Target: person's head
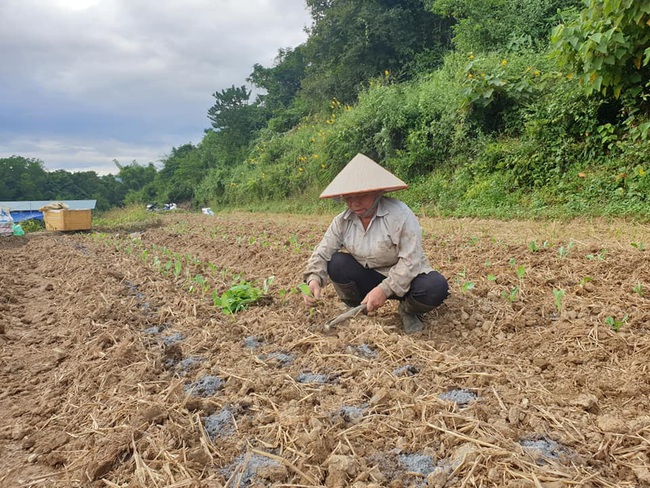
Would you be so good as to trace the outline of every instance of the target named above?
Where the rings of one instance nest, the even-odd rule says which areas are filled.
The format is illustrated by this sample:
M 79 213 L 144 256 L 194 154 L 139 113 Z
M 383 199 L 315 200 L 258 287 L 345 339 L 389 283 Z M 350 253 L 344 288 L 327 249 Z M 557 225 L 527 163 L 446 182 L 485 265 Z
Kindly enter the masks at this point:
M 349 210 L 360 217 L 364 217 L 372 215 L 377 198 L 384 192 L 380 190 L 365 192 L 342 195 L 341 197 L 345 202 Z

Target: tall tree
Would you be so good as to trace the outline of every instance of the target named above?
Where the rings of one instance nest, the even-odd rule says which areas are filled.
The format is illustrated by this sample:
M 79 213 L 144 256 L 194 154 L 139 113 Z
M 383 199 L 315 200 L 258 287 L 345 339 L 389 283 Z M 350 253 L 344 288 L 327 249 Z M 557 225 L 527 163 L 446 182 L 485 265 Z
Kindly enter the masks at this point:
M 425 0 L 306 0 L 314 22 L 304 50 L 309 63 L 302 83 L 301 96 L 317 105 L 335 97 L 342 102 L 352 102 L 372 78 L 383 76 L 387 73 L 401 79 L 408 78 L 412 71 L 405 69 L 416 63 L 419 56 L 433 56 L 441 62 L 443 55 L 451 48 L 451 21 L 435 14 L 425 6 Z
M 265 93 L 259 96 L 260 100 L 271 113 L 288 108 L 294 100 L 301 85 L 301 81 L 305 74 L 307 65 L 304 44 L 293 49 L 280 49 L 276 58 L 274 66 L 270 68 L 266 68 L 259 64 L 255 64 L 253 71 L 247 80 L 253 83 L 258 87 L 264 89 Z
M 47 174 L 43 167 L 43 163 L 40 159 L 28 158 L 14 155 L 8 158 L 0 158 L 0 200 L 8 201 L 27 200 L 40 200 L 44 199 L 43 192 Z
M 264 109 L 257 103 L 250 103 L 251 91 L 244 86 L 237 87 L 233 86 L 214 93 L 215 103 L 208 111 L 208 117 L 211 121 L 213 129 L 221 134 L 220 138 L 225 150 L 231 157 L 233 163 L 238 162 L 242 159 L 246 148 L 257 132 L 265 125 L 267 119 Z
M 161 198 L 167 202 L 184 202 L 192 200 L 194 196 L 194 190 L 201 181 L 209 167 L 209 161 L 201 157 L 201 153 L 196 147 L 191 144 L 186 144 L 177 148 L 172 148 L 171 154 L 163 160 L 163 167 L 157 175 L 155 185 Z
M 150 192 L 143 195 L 143 190 L 153 184 L 157 171 L 153 163 L 150 163 L 146 166 L 140 164 L 135 161 L 128 165 L 123 165 L 114 159 L 114 163 L 119 169 L 117 179 L 121 184 L 121 189 L 123 196 L 123 200 L 128 203 L 145 203 L 151 195 Z
M 274 129 L 285 130 L 295 125 L 303 114 L 294 104 L 308 65 L 304 44 L 292 49 L 280 49 L 276 58 L 274 66 L 270 68 L 266 68 L 259 64 L 254 65 L 253 71 L 247 80 L 265 92 L 257 96 L 260 105 L 264 107 L 269 117 L 274 120 L 270 123 Z
M 458 51 L 467 52 L 505 51 L 509 49 L 547 48 L 552 28 L 559 22 L 557 14 L 558 9 L 577 8 L 583 0 L 427 0 L 427 4 L 433 11 L 454 19 L 454 43 Z

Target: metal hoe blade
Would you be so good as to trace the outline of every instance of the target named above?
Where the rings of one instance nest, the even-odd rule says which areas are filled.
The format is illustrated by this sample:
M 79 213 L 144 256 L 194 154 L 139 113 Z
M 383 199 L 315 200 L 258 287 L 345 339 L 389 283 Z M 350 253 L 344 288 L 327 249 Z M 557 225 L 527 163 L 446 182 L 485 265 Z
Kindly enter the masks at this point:
M 339 324 L 353 317 L 366 310 L 367 308 L 365 303 L 350 309 L 331 320 L 325 323 L 323 327 L 325 331 L 330 331 L 334 327 Z

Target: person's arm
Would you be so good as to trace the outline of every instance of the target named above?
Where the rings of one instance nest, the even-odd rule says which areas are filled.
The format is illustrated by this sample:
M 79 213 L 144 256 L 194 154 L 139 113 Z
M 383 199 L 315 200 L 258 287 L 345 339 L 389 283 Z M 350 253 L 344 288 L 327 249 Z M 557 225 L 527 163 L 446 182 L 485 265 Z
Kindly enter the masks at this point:
M 314 250 L 309 259 L 303 276 L 312 293 L 313 297 L 304 296 L 304 300 L 306 304 L 312 306 L 316 304 L 316 300 L 320 297 L 322 288 L 326 285 L 328 277 L 327 274 L 327 263 L 330 261 L 333 254 L 341 249 L 342 245 L 341 222 L 340 216 L 337 216 L 331 223 L 322 240 Z

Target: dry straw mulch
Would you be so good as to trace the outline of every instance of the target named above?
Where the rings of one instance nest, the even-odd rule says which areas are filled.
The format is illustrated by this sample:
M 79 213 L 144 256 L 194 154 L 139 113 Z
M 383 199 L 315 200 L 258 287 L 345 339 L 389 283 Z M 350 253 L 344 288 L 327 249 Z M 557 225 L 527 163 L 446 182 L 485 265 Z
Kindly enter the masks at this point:
M 649 362 L 650 237 L 645 226 L 621 223 L 526 223 L 422 218 L 425 246 L 433 266 L 448 278 L 453 293 L 444 305 L 427 316 L 425 332 L 410 336 L 402 334 L 394 302 L 367 316 L 359 315 L 326 334 L 321 325 L 343 311 L 330 287 L 317 310 L 305 308 L 296 289 L 304 263 L 327 226 L 329 218 L 241 214 L 207 216 L 182 214 L 164 215 L 164 226 L 139 233 L 111 235 L 46 233 L 0 240 L 0 309 L 1 327 L 0 398 L 0 487 L 194 487 L 279 486 L 378 487 L 382 486 L 633 487 L 650 485 L 650 423 L 647 372 Z M 213 307 L 211 291 L 222 292 L 242 280 L 259 285 L 274 275 L 268 299 L 233 316 Z

